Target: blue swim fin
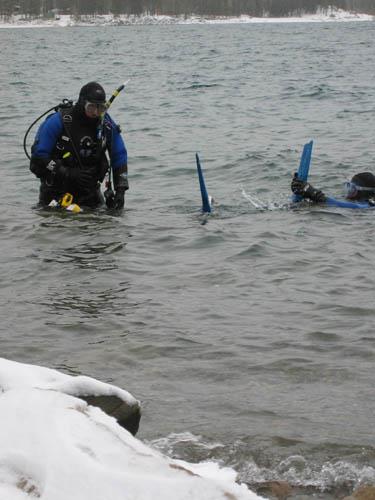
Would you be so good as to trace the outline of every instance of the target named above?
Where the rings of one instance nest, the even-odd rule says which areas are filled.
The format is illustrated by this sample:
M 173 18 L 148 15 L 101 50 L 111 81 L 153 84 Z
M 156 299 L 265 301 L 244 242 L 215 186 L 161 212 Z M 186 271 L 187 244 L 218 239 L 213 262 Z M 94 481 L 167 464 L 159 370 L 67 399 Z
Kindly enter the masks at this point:
M 197 168 L 200 187 L 201 196 L 202 198 L 202 212 L 206 213 L 210 213 L 211 211 L 210 199 L 208 194 L 207 191 L 201 166 L 199 157 L 197 153 L 196 154 L 196 162 Z
M 311 158 L 312 153 L 313 141 L 311 140 L 310 142 L 304 145 L 299 167 L 297 174 L 298 178 L 306 182 L 307 182 L 309 173 Z M 299 195 L 293 194 L 292 198 L 293 202 L 300 202 L 303 198 Z

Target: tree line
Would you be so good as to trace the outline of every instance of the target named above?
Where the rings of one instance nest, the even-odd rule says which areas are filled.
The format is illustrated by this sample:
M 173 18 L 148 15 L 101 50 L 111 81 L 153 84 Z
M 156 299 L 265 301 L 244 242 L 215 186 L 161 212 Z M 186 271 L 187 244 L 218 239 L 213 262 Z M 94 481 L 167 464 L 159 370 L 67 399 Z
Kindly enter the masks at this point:
M 232 16 L 247 15 L 257 17 L 262 17 L 266 16 L 277 17 L 315 13 L 319 9 L 326 9 L 330 6 L 361 13 L 375 14 L 375 0 L 369 0 L 17 0 L 0 0 L 0 16 L 7 17 L 16 14 L 21 14 L 27 17 L 49 17 L 59 14 L 70 14 L 77 17 L 87 15 L 98 15 L 111 13 L 115 15 L 140 15 L 144 14 L 153 15 L 188 16 L 192 15 L 213 16 Z

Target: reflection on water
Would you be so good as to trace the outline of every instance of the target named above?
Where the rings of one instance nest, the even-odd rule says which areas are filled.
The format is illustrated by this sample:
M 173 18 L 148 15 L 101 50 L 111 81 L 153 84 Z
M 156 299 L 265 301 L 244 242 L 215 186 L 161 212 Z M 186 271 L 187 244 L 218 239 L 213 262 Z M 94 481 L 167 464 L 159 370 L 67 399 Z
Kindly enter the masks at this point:
M 43 260 L 48 263 L 65 264 L 70 263 L 77 267 L 82 269 L 91 268 L 99 272 L 116 269 L 117 267 L 116 260 L 107 257 L 113 253 L 120 252 L 125 249 L 126 243 L 118 242 L 112 242 L 110 243 L 86 244 L 73 247 L 63 248 L 59 249 L 58 253 L 52 252 L 44 256 Z
M 114 283 L 111 288 L 104 288 L 101 290 L 97 286 L 90 286 L 90 282 L 83 282 L 73 290 L 69 285 L 62 283 L 50 288 L 45 302 L 40 302 L 40 304 L 45 306 L 49 309 L 48 314 L 65 316 L 65 312 L 69 312 L 69 316 L 72 318 L 76 315 L 84 320 L 87 317 L 98 318 L 104 314 L 109 313 L 114 316 L 119 315 L 124 315 L 127 308 L 137 307 L 139 304 L 129 301 L 129 295 L 130 283 Z

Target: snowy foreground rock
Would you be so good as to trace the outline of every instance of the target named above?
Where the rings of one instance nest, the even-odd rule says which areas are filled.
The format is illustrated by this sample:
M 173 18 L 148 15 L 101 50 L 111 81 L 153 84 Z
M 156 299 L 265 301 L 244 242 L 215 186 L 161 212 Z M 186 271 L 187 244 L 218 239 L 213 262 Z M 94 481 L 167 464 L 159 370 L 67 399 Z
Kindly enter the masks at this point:
M 18 363 L 0 358 L 0 392 L 15 389 L 33 388 L 43 390 L 50 390 L 62 393 L 82 399 L 91 405 L 97 406 L 109 415 L 115 417 L 119 424 L 135 435 L 138 429 L 141 413 L 140 403 L 128 392 L 115 386 L 98 381 L 89 377 L 81 376 L 73 377 L 48 368 Z
M 87 403 L 86 399 L 93 397 L 92 402 L 104 401 L 107 396 L 114 397 L 128 408 L 139 410 L 139 403 L 127 392 L 87 377 L 71 377 L 50 369 L 18 363 L 0 358 L 0 500 L 31 500 L 37 498 L 44 500 L 219 500 L 253 500 L 261 498 L 248 490 L 246 486 L 235 483 L 236 474 L 232 469 L 220 468 L 214 463 L 190 464 L 182 461 L 169 459 L 141 442 L 98 407 Z

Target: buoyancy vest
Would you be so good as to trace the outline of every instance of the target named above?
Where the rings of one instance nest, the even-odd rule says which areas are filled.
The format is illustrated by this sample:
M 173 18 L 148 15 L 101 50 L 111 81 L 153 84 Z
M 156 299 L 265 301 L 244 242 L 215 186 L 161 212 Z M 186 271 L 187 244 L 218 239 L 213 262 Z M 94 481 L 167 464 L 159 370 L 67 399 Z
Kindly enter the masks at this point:
M 63 125 L 63 131 L 57 142 L 53 152 L 53 158 L 62 160 L 65 166 L 73 168 L 77 166 L 81 168 L 89 168 L 95 170 L 98 181 L 102 181 L 109 167 L 108 159 L 105 153 L 111 146 L 111 136 L 110 123 L 105 120 L 98 123 L 93 123 L 86 119 L 80 116 L 73 106 L 69 108 L 64 108 L 59 110 Z

